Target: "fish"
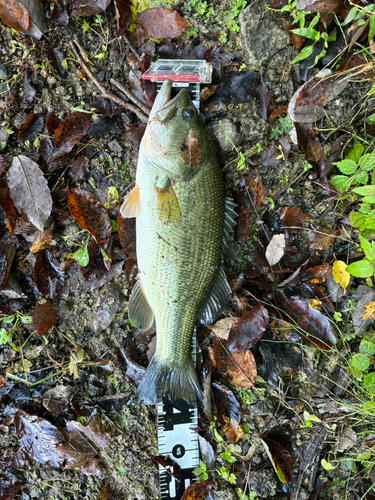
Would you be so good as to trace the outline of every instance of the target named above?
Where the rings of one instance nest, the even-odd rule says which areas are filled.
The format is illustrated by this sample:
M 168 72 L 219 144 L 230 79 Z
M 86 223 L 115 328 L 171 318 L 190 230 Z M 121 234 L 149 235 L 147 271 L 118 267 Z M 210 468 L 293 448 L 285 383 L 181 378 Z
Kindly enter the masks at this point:
M 197 111 L 186 89 L 182 89 L 175 97 L 171 98 L 172 82 L 166 79 L 156 98 L 140 145 L 135 186 L 126 197 L 120 209 L 122 217 L 136 217 L 136 250 L 139 273 L 128 306 L 129 319 L 133 326 L 147 330 L 156 322 L 156 350 L 137 389 L 136 397 L 139 401 L 149 405 L 156 404 L 158 399 L 163 396 L 176 405 L 202 400 L 202 391 L 191 354 L 192 335 L 197 322 L 208 326 L 218 317 L 230 299 L 231 291 L 223 267 L 223 246 L 232 238 L 235 215 L 233 200 L 225 198 L 221 169 L 208 135 Z

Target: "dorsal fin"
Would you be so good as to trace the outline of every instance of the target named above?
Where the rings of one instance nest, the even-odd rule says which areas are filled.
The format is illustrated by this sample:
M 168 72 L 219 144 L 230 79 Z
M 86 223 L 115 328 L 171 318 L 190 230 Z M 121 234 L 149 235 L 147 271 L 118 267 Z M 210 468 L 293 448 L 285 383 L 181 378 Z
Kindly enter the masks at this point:
M 139 189 L 137 183 L 132 190 L 128 194 L 125 198 L 123 203 L 120 209 L 120 213 L 123 218 L 130 218 L 137 217 L 140 213 L 140 206 Z
M 140 279 L 138 280 L 133 288 L 131 297 L 129 302 L 128 309 L 128 313 L 129 319 L 133 326 L 141 328 L 144 331 L 148 330 L 152 326 L 154 319 L 154 314 L 143 292 Z

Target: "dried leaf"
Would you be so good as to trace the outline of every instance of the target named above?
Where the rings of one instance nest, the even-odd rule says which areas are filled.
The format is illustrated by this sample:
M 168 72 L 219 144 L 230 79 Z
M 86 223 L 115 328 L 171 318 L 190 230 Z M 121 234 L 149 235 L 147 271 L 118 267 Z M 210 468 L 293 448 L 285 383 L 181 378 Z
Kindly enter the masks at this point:
M 216 367 L 221 375 L 229 380 L 234 386 L 241 388 L 247 388 L 252 387 L 257 375 L 256 364 L 252 353 L 248 350 L 238 353 L 230 351 L 225 340 L 221 340 L 218 336 L 215 335 L 212 346 L 208 347 L 209 353 L 209 359 L 212 365 Z
M 222 339 L 227 340 L 229 336 L 229 334 L 231 327 L 241 318 L 233 317 L 226 317 L 222 319 L 213 324 L 212 326 L 208 327 L 213 333 Z
M 168 38 L 175 38 L 185 31 L 188 25 L 189 21 L 180 16 L 177 11 L 162 7 L 158 7 L 145 10 L 137 15 L 135 21 L 137 23 L 142 27 L 146 36 L 157 39 Z
M 75 0 L 72 4 L 72 10 L 71 17 L 84 17 L 99 14 L 106 10 L 111 0 L 86 0 L 83 2 L 80 0 Z
M 50 244 L 52 242 L 53 236 L 53 225 L 51 225 L 51 226 L 38 232 L 35 237 L 30 248 L 30 252 L 33 253 L 37 253 L 42 250 L 46 249 Z
M 184 162 L 191 170 L 197 166 L 201 160 L 202 156 L 202 151 L 200 147 L 198 139 L 196 138 L 192 129 L 190 129 L 188 134 L 181 146 L 181 155 Z
M 347 86 L 350 80 L 345 72 L 337 74 L 330 75 L 319 80 L 315 79 L 305 84 L 301 90 L 296 101 L 295 109 L 299 107 L 299 106 L 312 105 L 324 106 L 338 96 Z
M 314 239 L 310 246 L 311 249 L 320 250 L 325 250 L 329 248 L 333 244 L 334 238 L 336 234 L 336 231 L 332 229 L 324 227 L 319 227 L 312 235 L 311 239 Z
M 263 198 L 263 193 L 261 177 L 259 175 L 257 171 L 254 176 L 254 180 L 250 184 L 246 179 L 241 179 L 239 186 L 239 191 L 235 195 L 235 201 L 237 205 L 237 210 L 239 214 L 239 220 L 235 230 L 238 235 L 238 242 L 245 243 L 250 233 L 253 222 L 251 215 L 255 212 L 254 208 L 259 205 Z
M 213 382 L 212 387 L 217 418 L 220 423 L 223 427 L 224 432 L 227 438 L 231 442 L 237 442 L 242 437 L 243 432 L 239 424 L 240 424 L 242 412 L 241 411 L 241 407 L 234 395 L 232 391 L 223 385 L 217 382 Z
M 324 283 L 326 280 L 331 271 L 331 267 L 330 264 L 327 263 L 307 269 L 303 274 L 301 278 L 301 281 L 306 281 L 309 283 Z
M 5 236 L 0 243 L 0 289 L 4 288 L 7 283 L 11 267 L 16 253 L 16 249 L 18 245 L 18 239 L 14 236 Z
M 372 301 L 370 302 L 364 306 L 364 311 L 365 309 L 364 315 L 359 319 L 366 320 L 371 320 L 374 318 L 375 312 L 375 301 Z
M 332 275 L 335 282 L 339 284 L 345 290 L 348 286 L 349 285 L 351 276 L 347 271 L 346 273 L 346 268 L 347 266 L 345 262 L 341 261 L 335 261 L 333 265 L 332 266 Z
M 283 256 L 285 252 L 285 238 L 284 234 L 279 234 L 273 236 L 268 246 L 267 247 L 265 256 L 270 266 L 272 266 L 279 262 Z
M 298 144 L 303 150 L 305 154 L 306 161 L 310 163 L 314 168 L 319 175 L 320 175 L 324 167 L 324 150 L 318 138 L 312 128 L 304 124 L 300 123 L 295 123 L 295 127 L 297 132 L 297 136 Z
M 0 473 L 0 496 L 1 500 L 13 500 L 17 494 L 24 483 L 24 479 L 21 473 L 18 470 L 9 468 L 5 471 Z
M 45 250 L 44 250 L 36 254 L 36 262 L 35 260 L 33 279 L 38 290 L 44 297 L 52 299 L 56 296 L 57 290 L 58 287 L 64 285 L 64 273 L 60 271 L 60 266 L 53 254 Z
M 306 219 L 307 215 L 302 212 L 299 207 L 282 207 L 278 209 L 278 214 L 281 220 L 283 220 L 287 227 L 294 226 L 301 226 L 302 221 Z
M 129 379 L 132 384 L 137 387 L 141 380 L 145 372 L 145 368 L 140 365 L 133 360 L 131 358 L 124 348 L 117 348 L 117 360 L 125 370 L 125 374 Z
M 372 322 L 372 319 L 368 319 L 364 320 L 363 317 L 365 316 L 366 306 L 368 303 L 375 301 L 375 292 L 371 290 L 366 293 L 364 293 L 358 302 L 354 310 L 352 319 L 355 330 L 356 335 L 358 336 L 367 330 L 367 329 Z
M 253 202 L 253 206 L 254 206 L 256 210 L 258 210 L 260 205 L 264 198 L 263 191 L 262 179 L 260 175 L 259 174 L 258 170 L 255 170 L 254 176 L 252 178 L 250 182 L 248 191 L 251 198 Z
M 14 158 L 8 176 L 10 195 L 16 208 L 21 214 L 22 210 L 27 216 L 31 223 L 35 225 L 39 230 L 43 229 L 44 225 L 51 213 L 52 207 L 52 199 L 47 182 L 37 163 L 25 156 L 21 155 Z
M 55 131 L 54 136 L 54 140 L 56 148 L 51 157 L 50 161 L 54 160 L 70 152 L 80 139 L 86 135 L 89 129 L 91 121 L 91 115 L 86 113 L 76 112 L 64 118 Z
M 158 455 L 153 457 L 149 460 L 151 460 L 155 462 L 165 469 L 172 477 L 176 478 L 177 481 L 181 481 L 182 477 L 181 471 L 181 467 L 173 460 L 169 457 L 169 455 L 164 456 L 160 455 Z
M 191 484 L 187 487 L 182 496 L 180 500 L 205 500 L 207 494 L 212 491 L 213 483 L 213 478 L 212 478 L 196 483 Z
M 81 227 L 89 232 L 95 239 L 99 246 L 103 247 L 108 243 L 111 233 L 111 226 L 109 216 L 104 208 L 95 196 L 84 190 L 78 189 L 69 189 L 68 196 L 68 205 L 69 211 L 74 218 L 76 223 Z
M 19 129 L 17 138 L 24 142 L 27 140 L 32 141 L 43 131 L 44 127 L 44 114 L 33 114 L 26 119 L 21 125 Z
M 263 334 L 268 324 L 269 317 L 267 309 L 262 305 L 258 303 L 250 312 L 233 324 L 230 330 L 228 340 L 228 347 L 231 352 L 241 352 L 256 344 Z
M 56 322 L 56 313 L 52 306 L 52 301 L 47 299 L 41 299 L 36 305 L 34 310 L 32 314 L 33 326 L 40 336 L 46 333 L 53 327 Z

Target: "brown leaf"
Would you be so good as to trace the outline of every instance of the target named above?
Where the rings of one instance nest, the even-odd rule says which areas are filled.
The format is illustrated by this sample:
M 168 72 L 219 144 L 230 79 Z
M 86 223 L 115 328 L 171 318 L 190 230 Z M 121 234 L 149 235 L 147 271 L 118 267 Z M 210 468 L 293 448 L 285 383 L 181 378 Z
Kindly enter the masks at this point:
M 40 336 L 46 333 L 53 327 L 56 322 L 56 313 L 52 306 L 52 301 L 47 299 L 41 299 L 36 305 L 34 310 L 32 314 L 33 326 L 37 331 Z
M 208 85 L 202 88 L 200 92 L 200 98 L 201 102 L 203 102 L 213 95 L 213 94 L 223 86 L 223 83 L 219 84 Z
M 89 129 L 91 121 L 91 116 L 92 115 L 80 112 L 76 112 L 64 118 L 55 131 L 54 136 L 54 140 L 56 148 L 51 157 L 50 161 L 62 156 L 70 152 L 80 139 L 86 135 Z
M 304 124 L 296 122 L 295 127 L 297 132 L 297 136 L 298 144 L 303 150 L 305 154 L 306 161 L 310 163 L 314 168 L 319 175 L 320 175 L 324 167 L 324 150 L 318 138 L 312 128 Z
M 72 162 L 69 168 L 68 173 L 69 177 L 75 182 L 81 181 L 89 175 L 89 167 L 90 163 L 88 157 L 81 155 Z
M 129 135 L 130 139 L 134 145 L 139 145 L 144 134 L 146 126 L 140 126 L 130 125 L 124 124 L 125 129 L 126 131 Z
M 325 250 L 329 248 L 333 243 L 334 239 L 335 239 L 336 231 L 330 228 L 320 227 L 311 235 L 310 240 L 313 239 L 313 240 L 310 246 L 311 249 L 320 250 Z
M 294 27 L 292 23 L 289 23 L 286 29 L 288 35 L 294 47 L 298 48 L 296 49 L 301 49 L 303 46 L 305 42 L 305 37 L 293 33 L 293 29 L 295 29 L 295 25 Z
M 22 474 L 18 471 L 13 468 L 8 468 L 6 471 L 0 472 L 0 496 L 1 500 L 13 500 L 23 484 L 24 480 Z M 19 453 L 16 454 L 19 455 Z
M 68 194 L 68 205 L 69 211 L 74 218 L 76 223 L 81 227 L 89 232 L 95 239 L 99 246 L 103 247 L 108 243 L 111 233 L 111 226 L 109 216 L 104 208 L 95 196 L 84 190 L 78 189 L 69 189 Z
M 265 435 L 259 436 L 266 445 L 265 448 L 275 470 L 279 478 L 282 483 L 288 483 L 292 481 L 293 468 L 291 455 L 282 445 L 270 439 Z
M 80 0 L 75 0 L 72 4 L 72 10 L 71 17 L 84 17 L 99 14 L 106 10 L 111 0 L 86 0 L 83 2 Z
M 116 34 L 119 38 L 127 29 L 130 23 L 131 17 L 132 16 L 130 3 L 129 0 L 114 0 L 114 5 L 116 13 L 117 32 Z
M 53 112 L 55 111 L 52 111 L 46 124 L 46 126 L 47 130 L 50 135 L 54 135 L 55 132 L 61 123 L 63 121 Z
M 131 384 L 137 387 L 141 380 L 145 372 L 145 368 L 143 367 L 133 360 L 127 352 L 126 349 L 121 347 L 122 348 L 117 348 L 116 355 L 117 355 L 117 359 L 123 369 Z
M 28 31 L 30 21 L 28 11 L 20 1 L 16 0 L 8 0 L 4 2 L 0 2 L 0 16 L 3 23 L 7 26 L 16 30 L 16 31 L 24 33 Z
M 99 247 L 94 239 L 91 239 L 88 245 L 89 262 L 86 267 L 81 267 L 81 272 L 83 276 L 86 281 L 100 278 L 106 274 L 109 270 L 111 266 L 111 260 L 105 260 L 103 255 L 101 252 L 101 247 Z M 110 258 L 111 248 L 111 243 L 103 248 L 109 258 Z
M 169 457 L 169 455 L 164 456 L 160 455 L 157 455 L 148 460 L 151 460 L 162 466 L 171 476 L 175 478 L 179 481 L 182 479 L 181 468 L 176 462 Z
M 108 484 L 101 488 L 96 499 L 97 500 L 112 500 L 113 498 L 113 492 L 111 486 Z
M 223 427 L 224 432 L 227 438 L 231 442 L 236 442 L 242 437 L 243 432 L 240 426 L 241 416 L 242 415 L 241 408 L 232 391 L 223 385 L 217 382 L 213 382 L 212 388 L 217 418 L 220 423 Z
M 46 420 L 29 414 L 21 410 L 17 410 L 15 417 L 15 427 L 17 436 L 21 444 L 26 452 L 39 462 L 50 467 L 60 467 L 62 462 L 56 451 L 57 445 L 65 442 L 65 437 L 55 426 Z
M 44 118 L 43 114 L 33 114 L 26 119 L 21 125 L 19 129 L 17 138 L 24 142 L 25 140 L 34 141 L 38 134 L 42 132 L 44 127 Z
M 117 220 L 117 227 L 119 239 L 122 247 L 126 255 L 136 260 L 136 218 L 128 218 L 124 219 L 121 215 L 119 209 Z M 120 209 L 121 204 L 120 202 L 119 207 Z
M 247 180 L 241 179 L 239 186 L 239 191 L 235 194 L 234 198 L 237 205 L 237 210 L 239 214 L 239 219 L 238 224 L 235 229 L 238 236 L 237 240 L 241 243 L 245 243 L 250 233 L 253 222 L 250 215 L 254 212 L 254 203 L 250 197 L 249 192 L 249 184 Z
M 9 164 L 0 154 L 0 174 L 7 170 L 9 168 Z
M 302 222 L 302 221 L 306 219 L 307 215 L 302 212 L 298 207 L 280 207 L 278 211 L 278 214 L 281 220 L 283 220 L 286 226 L 300 226 Z
M 338 74 L 330 75 L 319 80 L 315 79 L 303 86 L 297 98 L 295 108 L 305 105 L 316 105 L 323 106 L 335 98 L 345 89 L 349 82 L 348 75 L 340 73 Z
M 52 299 L 56 296 L 58 287 L 64 285 L 64 273 L 60 271 L 60 266 L 54 255 L 46 250 L 44 250 L 36 254 L 36 262 L 35 260 L 33 279 L 38 290 L 44 297 Z
M 35 237 L 30 248 L 30 252 L 33 253 L 37 253 L 42 250 L 46 249 L 50 244 L 52 242 L 53 236 L 53 223 L 51 226 L 38 232 Z
M 209 359 L 212 365 L 216 367 L 221 375 L 229 380 L 234 386 L 241 388 L 247 388 L 252 387 L 257 376 L 256 365 L 254 358 L 251 352 L 248 350 L 238 353 L 230 351 L 227 345 L 227 341 L 221 339 L 215 335 L 212 346 L 209 346 Z
M 211 492 L 213 485 L 213 478 L 212 478 L 196 483 L 191 484 L 187 487 L 182 496 L 180 500 L 205 500 L 207 494 Z
M 11 266 L 15 256 L 18 243 L 18 239 L 14 236 L 5 236 L 0 243 L 0 289 L 4 288 L 7 283 L 8 277 L 10 272 Z
M 18 214 L 13 204 L 13 202 L 10 196 L 10 192 L 8 188 L 7 183 L 5 179 L 0 179 L 0 207 L 4 212 L 6 217 L 8 229 L 12 234 Z
M 281 116 L 283 114 L 287 112 L 288 108 L 288 106 L 286 105 L 280 105 L 282 106 L 278 106 L 271 111 L 269 113 L 268 117 L 268 121 L 270 122 Z
M 182 18 L 177 11 L 162 7 L 158 7 L 149 9 L 137 14 L 135 21 L 137 23 L 142 27 L 146 36 L 157 39 L 170 38 L 175 38 L 185 31 L 189 23 L 187 19 Z
M 253 204 L 256 210 L 258 210 L 260 205 L 264 198 L 263 192 L 262 179 L 260 175 L 259 174 L 258 170 L 255 170 L 254 176 L 252 178 L 249 185 L 249 194 L 253 200 Z
M 231 352 L 241 352 L 256 344 L 263 334 L 268 324 L 269 317 L 267 309 L 262 305 L 258 303 L 252 310 L 239 320 L 233 324 L 230 330 L 228 340 L 228 347 Z
M 31 223 L 35 225 L 40 230 L 42 230 L 46 221 L 51 214 L 52 206 L 52 199 L 47 182 L 42 172 L 37 163 L 25 156 L 21 155 L 14 158 L 8 176 L 10 195 L 16 208 L 21 214 L 22 210 L 27 216 Z
M 198 139 L 196 138 L 192 129 L 190 129 L 188 134 L 181 146 L 181 155 L 184 162 L 190 169 L 194 169 L 198 165 L 201 160 L 202 156 L 202 151 L 200 147 Z
M 315 283 L 320 284 L 325 282 L 332 269 L 331 268 L 330 264 L 326 263 L 321 265 L 315 266 L 306 270 L 301 277 L 301 281 L 306 281 L 309 283 Z
M 58 416 L 66 410 L 73 396 L 73 395 L 80 389 L 72 386 L 64 386 L 60 385 L 46 391 L 43 395 L 43 399 L 42 401 L 45 408 L 53 415 Z

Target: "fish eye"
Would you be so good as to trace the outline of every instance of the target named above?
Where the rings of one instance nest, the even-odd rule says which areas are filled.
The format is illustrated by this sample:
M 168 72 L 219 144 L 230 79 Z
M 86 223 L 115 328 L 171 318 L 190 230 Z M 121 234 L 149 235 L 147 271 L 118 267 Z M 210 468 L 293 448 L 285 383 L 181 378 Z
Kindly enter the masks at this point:
M 192 108 L 185 108 L 182 113 L 184 119 L 188 120 L 193 117 L 193 113 L 191 109 Z

